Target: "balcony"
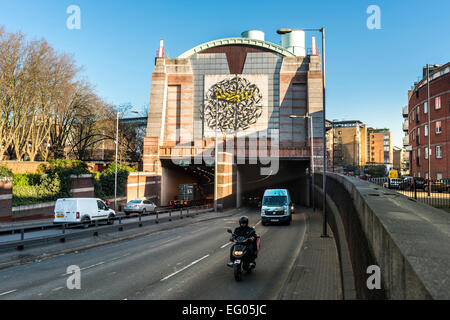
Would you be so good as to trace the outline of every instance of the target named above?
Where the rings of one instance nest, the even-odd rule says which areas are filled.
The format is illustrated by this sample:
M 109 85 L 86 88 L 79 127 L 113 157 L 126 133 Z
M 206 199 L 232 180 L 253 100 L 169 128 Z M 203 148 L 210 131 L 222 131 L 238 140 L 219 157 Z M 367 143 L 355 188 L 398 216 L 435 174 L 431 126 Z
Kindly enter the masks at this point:
M 404 106 L 403 109 L 402 113 L 404 118 L 408 118 L 409 113 L 408 112 L 408 106 Z
M 409 120 L 407 119 L 403 122 L 403 126 L 402 127 L 404 132 L 408 132 L 409 130 Z
M 403 146 L 409 146 L 409 135 L 408 135 L 404 137 L 403 138 Z

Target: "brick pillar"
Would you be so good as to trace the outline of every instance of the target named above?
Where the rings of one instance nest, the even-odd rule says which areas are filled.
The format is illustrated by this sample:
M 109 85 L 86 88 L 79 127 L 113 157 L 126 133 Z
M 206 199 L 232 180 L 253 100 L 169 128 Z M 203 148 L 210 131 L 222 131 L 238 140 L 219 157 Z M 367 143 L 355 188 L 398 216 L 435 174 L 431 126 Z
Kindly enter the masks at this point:
M 93 198 L 94 196 L 94 188 L 92 175 L 88 174 L 84 175 L 79 175 L 81 176 L 71 175 L 70 177 L 72 181 L 72 187 L 71 191 L 73 199 L 74 198 Z
M 11 219 L 12 215 L 12 180 L 8 178 L 0 178 L 0 221 L 7 221 Z
M 236 169 L 233 163 L 234 158 L 233 154 L 224 152 L 218 152 L 218 166 L 217 164 L 218 172 L 216 173 L 217 185 L 217 195 L 218 204 L 222 204 L 224 208 L 235 207 L 235 200 L 233 201 L 235 195 L 234 194 L 233 190 L 235 182 L 234 175 Z
M 133 172 L 128 176 L 127 187 L 127 202 L 134 200 L 149 199 L 159 206 L 161 195 L 161 176 L 155 175 L 151 173 L 145 172 Z
M 151 137 L 144 137 L 144 144 L 143 167 L 143 171 L 146 172 L 152 173 L 156 175 L 162 175 L 161 163 L 159 155 L 159 138 Z

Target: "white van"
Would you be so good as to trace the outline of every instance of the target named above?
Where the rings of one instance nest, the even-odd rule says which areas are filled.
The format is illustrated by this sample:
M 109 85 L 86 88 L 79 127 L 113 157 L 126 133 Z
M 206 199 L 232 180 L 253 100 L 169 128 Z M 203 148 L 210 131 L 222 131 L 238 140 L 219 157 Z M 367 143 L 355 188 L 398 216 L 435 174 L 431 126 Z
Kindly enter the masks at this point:
M 294 211 L 294 206 L 291 199 L 288 189 L 274 189 L 270 190 L 266 190 L 263 197 L 261 210 L 262 226 L 272 222 L 283 222 L 289 225 L 292 220 L 292 214 Z
M 54 222 L 55 224 L 66 223 L 85 223 L 87 226 L 89 222 L 93 222 L 97 220 L 105 220 L 115 218 L 115 211 L 108 207 L 103 200 L 94 198 L 68 198 L 66 199 L 57 199 L 55 207 L 55 215 Z M 113 224 L 113 221 L 109 222 Z

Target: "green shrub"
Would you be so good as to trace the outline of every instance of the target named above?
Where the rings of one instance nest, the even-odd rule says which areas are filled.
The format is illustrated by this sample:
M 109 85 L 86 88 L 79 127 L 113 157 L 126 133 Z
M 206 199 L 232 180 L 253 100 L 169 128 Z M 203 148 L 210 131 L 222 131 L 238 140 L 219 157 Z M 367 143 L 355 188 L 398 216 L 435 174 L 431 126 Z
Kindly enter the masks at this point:
M 81 161 L 67 160 L 52 160 L 46 165 L 41 165 L 38 170 L 38 174 L 15 175 L 13 186 L 13 206 L 39 203 L 43 202 L 54 201 L 59 198 L 66 198 L 71 197 L 72 182 L 70 176 L 75 175 L 88 174 L 89 172 L 87 164 Z
M 45 202 L 54 201 L 59 198 L 59 194 L 61 190 L 60 184 L 61 182 L 58 175 L 52 177 L 48 175 L 44 174 L 40 176 L 40 183 L 35 185 L 13 185 L 13 206 L 32 204 Z
M 13 178 L 13 174 L 11 170 L 5 166 L 0 166 L 0 178 L 4 178 L 5 177 L 9 178 Z
M 99 188 L 96 194 L 103 195 L 102 199 L 106 197 L 114 196 L 115 178 L 115 165 L 116 164 L 112 163 L 102 172 L 99 178 Z M 130 172 L 134 172 L 135 170 L 128 166 L 118 165 L 117 168 L 117 196 L 124 196 L 126 193 L 126 188 L 127 184 L 128 176 Z

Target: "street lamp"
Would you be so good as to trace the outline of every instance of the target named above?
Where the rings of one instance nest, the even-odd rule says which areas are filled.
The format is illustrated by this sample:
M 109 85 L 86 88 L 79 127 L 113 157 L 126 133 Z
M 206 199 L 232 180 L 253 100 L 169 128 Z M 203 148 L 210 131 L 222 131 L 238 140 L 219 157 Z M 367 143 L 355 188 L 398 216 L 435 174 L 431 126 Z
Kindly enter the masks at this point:
M 291 115 L 289 116 L 291 119 L 300 118 L 308 119 L 310 120 L 310 124 L 309 126 L 310 130 L 311 148 L 311 172 L 312 182 L 311 180 L 312 188 L 312 203 L 313 211 L 315 211 L 315 207 L 314 190 L 315 186 L 314 173 L 314 154 L 313 135 L 313 120 L 312 116 L 308 115 L 298 116 L 300 115 Z
M 322 74 L 323 92 L 323 231 L 321 237 L 326 238 L 328 237 L 327 230 L 326 200 L 326 177 L 327 161 L 326 138 L 326 116 L 325 118 L 326 110 L 326 87 L 325 76 L 326 72 L 325 55 L 325 26 L 320 29 L 288 29 L 286 28 L 277 30 L 277 34 L 284 34 L 289 33 L 293 31 L 316 31 L 321 32 L 322 36 L 322 66 L 323 70 Z
M 429 64 L 426 65 L 427 69 L 427 111 L 428 117 L 427 121 L 428 131 L 428 147 L 427 151 L 428 165 L 428 195 L 430 198 L 431 194 L 431 145 L 431 141 L 430 143 L 431 137 L 430 114 L 431 112 L 430 99 L 430 95 L 429 74 Z
M 114 209 L 117 213 L 117 169 L 118 149 L 118 143 L 119 123 L 119 114 L 122 113 L 118 111 L 117 113 L 116 122 L 116 138 L 115 143 L 116 147 L 115 154 L 115 174 L 114 201 Z M 135 110 L 132 111 L 132 113 L 134 113 L 138 114 L 139 112 Z

